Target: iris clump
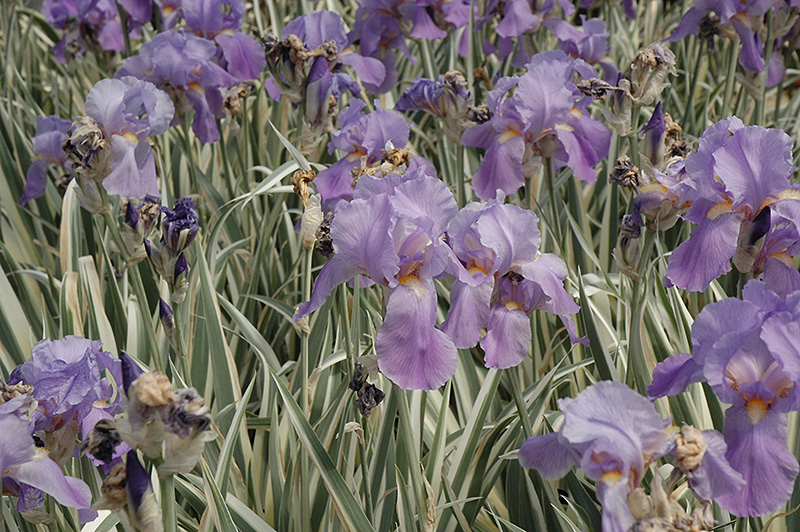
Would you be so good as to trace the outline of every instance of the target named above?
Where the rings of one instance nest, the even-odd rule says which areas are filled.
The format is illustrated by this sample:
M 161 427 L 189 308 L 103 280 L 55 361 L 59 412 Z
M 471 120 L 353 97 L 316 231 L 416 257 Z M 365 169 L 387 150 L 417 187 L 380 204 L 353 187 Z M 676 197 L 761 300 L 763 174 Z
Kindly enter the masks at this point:
M 707 306 L 698 316 L 692 328 L 692 353 L 675 355 L 660 363 L 654 370 L 653 383 L 648 389 L 650 396 L 657 397 L 682 393 L 690 383 L 704 381 L 710 385 L 721 401 L 733 405 L 726 410 L 723 434 L 728 447 L 726 458 L 747 482 L 742 488 L 716 499 L 723 508 L 736 515 L 760 515 L 774 511 L 788 500 L 800 467 L 795 457 L 787 447 L 787 413 L 799 409 L 797 386 L 800 355 L 794 340 L 800 332 L 798 325 L 800 312 L 796 295 L 782 299 L 762 282 L 753 280 L 745 286 L 741 299 L 729 298 Z
M 731 259 L 738 271 L 751 277 L 762 276 L 769 289 L 784 294 L 791 293 L 800 286 L 800 275 L 786 252 L 795 242 L 796 238 L 781 239 L 783 245 L 776 243 L 776 231 L 796 230 L 800 221 L 800 191 L 789 182 L 794 169 L 792 154 L 792 139 L 782 130 L 743 125 L 738 118 L 733 117 L 709 127 L 701 138 L 698 150 L 686 158 L 683 201 L 692 204 L 684 218 L 698 225 L 687 240 L 677 247 L 670 258 L 665 278 L 671 284 L 692 291 L 703 291 L 712 280 L 731 270 Z
M 519 451 L 519 460 L 523 466 L 538 470 L 546 479 L 562 478 L 572 467 L 580 466 L 587 477 L 597 483 L 597 495 L 603 507 L 603 532 L 626 532 L 637 527 L 637 521 L 655 521 L 673 516 L 651 515 L 636 502 L 644 495 L 636 491 L 650 465 L 668 454 L 675 454 L 677 471 L 687 476 L 691 487 L 702 502 L 707 503 L 743 488 L 746 481 L 725 460 L 726 445 L 715 431 L 701 431 L 685 426 L 679 436 L 668 429 L 669 420 L 663 420 L 649 401 L 623 384 L 614 382 L 601 382 L 587 388 L 573 399 L 559 399 L 559 407 L 565 416 L 559 431 L 527 439 Z M 655 498 L 659 490 L 657 486 L 651 494 Z M 654 485 L 659 486 L 660 480 L 654 480 Z M 706 519 L 697 519 L 704 525 Z

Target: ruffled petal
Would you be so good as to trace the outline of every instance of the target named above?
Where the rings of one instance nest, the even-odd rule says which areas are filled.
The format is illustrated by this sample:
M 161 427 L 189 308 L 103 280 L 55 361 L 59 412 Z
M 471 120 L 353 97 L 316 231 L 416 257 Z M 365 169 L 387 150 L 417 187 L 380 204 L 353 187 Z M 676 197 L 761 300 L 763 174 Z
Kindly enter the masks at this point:
M 485 200 L 494 198 L 498 189 L 502 190 L 507 195 L 513 194 L 523 186 L 525 179 L 522 166 L 522 161 L 525 150 L 524 138 L 520 135 L 512 132 L 506 132 L 512 137 L 507 139 L 502 135 L 488 148 L 478 170 L 475 174 L 472 181 L 473 189 L 478 197 Z
M 480 330 L 485 327 L 489 319 L 490 300 L 494 283 L 486 282 L 473 287 L 461 282 L 456 282 L 452 287 L 450 295 L 451 301 L 448 317 L 442 325 L 440 329 L 451 337 L 456 347 L 466 349 L 477 345 L 480 339 Z
M 769 410 L 755 425 L 750 422 L 746 408 L 733 406 L 726 411 L 724 426 L 724 436 L 729 448 L 726 456 L 732 467 L 742 474 L 746 482 L 742 489 L 734 493 L 718 497 L 717 501 L 722 508 L 737 516 L 756 516 L 774 512 L 789 500 L 793 490 L 794 481 L 798 474 L 798 461 L 787 447 L 787 415 Z
M 742 216 L 734 211 L 720 216 L 712 220 L 708 218 L 693 230 L 688 240 L 679 245 L 670 257 L 666 277 L 675 286 L 691 291 L 704 291 L 712 281 L 731 270 L 730 261 L 736 251 L 738 234 Z
M 749 126 L 735 132 L 732 137 L 726 140 L 723 146 L 714 152 L 714 171 L 723 181 L 727 190 L 734 197 L 733 210 L 745 205 L 750 207 L 754 217 L 761 209 L 761 205 L 766 199 L 778 197 L 781 192 L 789 188 L 789 178 L 793 172 L 792 149 L 793 141 L 786 133 L 779 129 L 768 129 L 757 126 Z
M 714 430 L 704 430 L 702 434 L 707 447 L 699 467 L 686 475 L 692 490 L 701 500 L 708 501 L 714 500 L 723 495 L 739 491 L 744 487 L 745 481 L 741 474 L 733 468 L 725 457 L 728 448 L 722 435 Z
M 35 457 L 13 469 L 10 476 L 16 480 L 42 490 L 51 495 L 60 503 L 66 506 L 77 508 L 89 508 L 91 504 L 91 492 L 88 486 L 80 479 L 65 476 L 57 464 L 47 456 L 45 451 L 37 451 Z
M 531 210 L 525 210 L 510 204 L 496 204 L 486 208 L 475 224 L 482 245 L 494 251 L 496 255 L 494 268 L 501 276 L 511 270 L 513 264 L 531 262 L 536 259 L 541 238 L 536 215 Z
M 760 338 L 766 345 L 773 357 L 778 360 L 784 373 L 795 383 L 800 382 L 800 346 L 798 342 L 800 338 L 800 323 L 797 318 L 788 312 L 780 312 L 769 317 L 764 323 L 761 328 Z
M 529 315 L 518 307 L 503 305 L 494 305 L 490 309 L 486 336 L 479 342 L 485 353 L 484 363 L 487 367 L 504 369 L 516 366 L 522 362 L 526 357 L 531 344 L 531 331 Z
M 529 469 L 536 469 L 546 480 L 558 480 L 568 473 L 570 469 L 580 463 L 580 455 L 569 443 L 560 438 L 559 434 L 555 432 L 539 436 L 530 437 L 524 442 L 519 451 L 518 456 L 521 465 Z
M 227 34 L 219 34 L 215 40 L 219 44 L 227 64 L 227 71 L 235 78 L 240 81 L 258 79 L 266 66 L 266 59 L 261 45 L 252 36 L 238 32 L 231 35 Z
M 457 366 L 457 351 L 450 337 L 435 328 L 436 316 L 436 293 L 432 280 L 407 279 L 405 283 L 394 288 L 389 295 L 385 319 L 377 335 L 375 346 L 380 371 L 401 388 L 409 389 L 432 390 L 445 384 L 454 374 Z
M 672 356 L 657 364 L 653 371 L 653 377 L 652 384 L 647 387 L 647 393 L 650 398 L 657 398 L 676 395 L 685 391 L 689 384 L 703 380 L 703 367 L 697 364 L 691 354 L 685 353 Z

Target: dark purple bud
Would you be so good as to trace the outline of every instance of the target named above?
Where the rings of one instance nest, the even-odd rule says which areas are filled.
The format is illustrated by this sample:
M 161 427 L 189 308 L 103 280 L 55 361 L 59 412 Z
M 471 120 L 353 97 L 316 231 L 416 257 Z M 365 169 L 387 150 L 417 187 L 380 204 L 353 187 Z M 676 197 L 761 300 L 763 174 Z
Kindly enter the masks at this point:
M 120 357 L 122 368 L 123 388 L 126 393 L 131 385 L 143 372 L 139 366 L 134 362 L 132 358 L 123 351 L 120 351 Z
M 129 201 L 126 205 L 125 210 L 125 222 L 131 229 L 136 230 L 139 223 L 139 217 L 138 210 L 133 202 Z
M 170 339 L 174 337 L 175 329 L 174 313 L 169 305 L 164 299 L 160 298 L 159 301 L 159 309 L 160 319 L 165 332 Z
M 198 218 L 194 202 L 191 198 L 185 197 L 177 200 L 173 211 L 162 206 L 162 211 L 166 215 L 163 221 L 162 243 L 171 254 L 177 255 L 189 246 L 196 236 L 199 230 Z
M 188 276 L 188 265 L 184 254 L 181 252 L 175 264 L 173 281 L 176 286 L 183 276 Z
M 127 453 L 126 468 L 126 485 L 129 498 L 133 505 L 135 511 L 141 506 L 145 496 L 150 486 L 149 475 L 140 462 L 134 449 Z

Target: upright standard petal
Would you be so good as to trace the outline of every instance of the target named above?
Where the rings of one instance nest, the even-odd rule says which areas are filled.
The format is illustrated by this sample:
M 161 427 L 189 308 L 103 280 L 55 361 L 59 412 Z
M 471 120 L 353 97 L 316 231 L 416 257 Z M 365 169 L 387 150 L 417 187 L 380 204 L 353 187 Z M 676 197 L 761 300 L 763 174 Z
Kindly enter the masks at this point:
M 377 335 L 375 345 L 380 371 L 400 387 L 406 389 L 432 390 L 445 384 L 455 373 L 458 359 L 456 349 L 451 339 L 443 332 L 435 328 L 436 316 L 436 293 L 432 280 L 422 280 L 415 278 L 409 278 L 404 280 L 390 292 L 385 319 Z
M 749 206 L 752 213 L 748 218 L 752 219 L 761 209 L 762 203 L 769 198 L 777 199 L 781 192 L 789 188 L 789 178 L 793 171 L 792 150 L 793 140 L 781 129 L 768 129 L 758 126 L 749 126 L 734 132 L 733 136 L 725 141 L 724 145 L 714 152 L 714 173 L 718 175 L 734 198 L 732 209 L 737 209 L 743 206 Z

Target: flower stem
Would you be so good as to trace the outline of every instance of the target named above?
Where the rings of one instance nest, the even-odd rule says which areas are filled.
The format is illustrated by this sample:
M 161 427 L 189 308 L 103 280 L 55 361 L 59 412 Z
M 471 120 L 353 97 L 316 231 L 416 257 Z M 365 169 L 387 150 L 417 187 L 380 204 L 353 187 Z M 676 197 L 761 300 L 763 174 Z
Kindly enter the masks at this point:
M 511 384 L 513 398 L 517 408 L 518 413 L 525 437 L 529 438 L 534 435 L 529 413 L 522 393 L 520 384 L 521 376 L 520 367 L 512 368 L 507 371 Z
M 142 321 L 146 330 L 146 338 L 148 350 L 150 354 L 150 360 L 154 368 L 163 371 L 165 366 L 158 356 L 159 350 L 158 343 L 155 336 L 155 332 L 141 275 L 137 263 L 127 268 L 130 282 L 137 300 L 137 307 L 139 310 Z M 119 231 L 118 225 L 109 211 L 102 215 L 106 225 L 116 245 L 123 260 L 127 263 L 128 255 L 127 248 Z
M 732 41 L 729 47 L 730 53 L 728 69 L 725 85 L 724 99 L 719 118 L 723 119 L 728 118 L 730 113 L 735 77 L 738 61 L 738 48 L 739 42 L 737 37 L 736 39 Z
M 769 72 L 769 68 L 774 46 L 774 26 L 773 9 L 769 9 L 766 15 L 767 37 L 765 43 L 765 55 L 764 53 L 765 68 L 763 74 L 763 79 L 761 97 L 756 100 L 755 119 L 754 124 L 760 125 L 764 125 L 764 116 L 766 104 L 767 80 Z M 780 92 L 777 98 L 780 99 Z
M 177 532 L 177 523 L 176 506 L 174 486 L 174 476 L 170 475 L 165 477 L 160 478 L 160 488 L 162 513 L 164 528 L 164 532 Z

